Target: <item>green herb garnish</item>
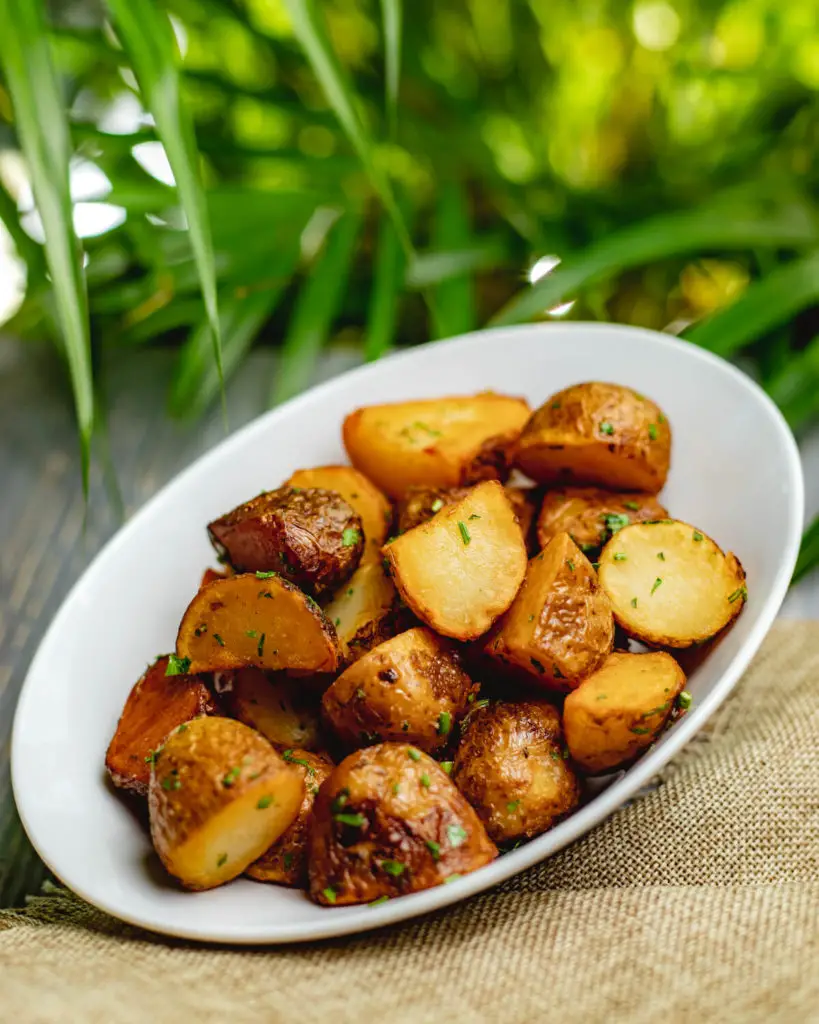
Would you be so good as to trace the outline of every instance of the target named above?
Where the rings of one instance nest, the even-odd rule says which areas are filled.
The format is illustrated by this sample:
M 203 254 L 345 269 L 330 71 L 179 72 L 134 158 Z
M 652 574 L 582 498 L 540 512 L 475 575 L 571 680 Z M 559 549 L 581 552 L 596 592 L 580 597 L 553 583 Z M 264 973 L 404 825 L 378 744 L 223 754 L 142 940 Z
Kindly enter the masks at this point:
M 422 787 L 426 788 L 430 788 L 431 784 L 430 776 L 425 773 L 420 776 L 420 783 Z
M 638 502 L 634 501 L 623 501 L 623 506 L 633 511 L 638 511 L 640 506 Z
M 633 608 L 636 608 L 638 604 L 638 600 L 637 597 L 633 597 L 630 603 Z
M 168 662 L 164 676 L 172 676 L 182 674 L 186 674 L 190 668 L 191 660 L 186 657 L 180 658 L 173 654 L 168 656 Z
M 574 572 L 575 568 L 573 560 L 567 559 L 566 564 L 570 572 Z
M 444 501 L 440 498 L 436 498 L 433 502 L 431 506 L 431 511 L 436 514 L 440 509 L 444 507 Z
M 342 812 L 348 801 L 350 794 L 349 789 L 345 787 L 340 790 L 333 799 L 330 806 L 331 811 L 335 817 L 335 815 Z
M 701 542 L 704 538 L 702 533 L 696 530 L 693 533 L 693 540 L 696 542 Z
M 203 623 L 195 627 L 194 634 L 197 637 L 199 637 L 208 631 L 207 625 Z
M 657 589 L 661 586 L 663 582 L 662 578 L 658 577 L 655 580 L 650 592 L 650 595 L 653 595 Z
M 213 636 L 214 641 L 220 646 L 223 647 L 225 646 L 225 642 L 222 637 L 218 634 L 214 633 Z
M 357 828 L 363 827 L 366 822 L 366 819 L 364 815 L 359 813 L 339 813 L 333 815 L 334 820 L 342 824 Z
M 448 884 L 457 880 L 462 876 L 458 873 L 454 873 L 443 879 L 444 884 Z
M 612 424 L 608 421 L 602 421 L 599 425 L 599 429 L 602 434 L 610 436 L 614 434 L 614 428 Z
M 218 868 L 222 867 L 227 861 L 228 857 L 227 853 L 223 853 L 218 856 L 216 863 L 217 867 Z
M 627 514 L 609 513 L 602 516 L 604 522 L 607 530 L 613 535 L 625 527 L 631 524 L 630 518 Z
M 690 708 L 693 702 L 693 698 L 690 692 L 683 690 L 678 696 L 676 702 L 679 709 L 684 711 Z
M 283 858 L 283 862 L 285 870 L 291 870 L 293 863 L 293 853 L 286 853 Z
M 658 552 L 656 557 L 660 560 L 665 561 L 665 557 L 664 552 L 660 551 L 661 552 Z
M 459 824 L 452 824 L 447 827 L 447 836 L 450 846 L 456 848 L 463 844 L 467 837 L 467 831 Z
M 421 755 L 419 751 L 412 747 L 408 747 L 407 750 L 408 755 L 412 760 L 417 762 L 421 759 Z
M 265 644 L 266 634 L 262 633 L 259 639 L 257 647 L 257 654 L 260 659 L 263 655 L 264 645 Z
M 267 579 L 275 577 L 279 575 L 277 571 L 256 571 L 255 574 L 256 578 L 261 579 Z M 280 556 L 283 561 L 285 556 Z
M 360 538 L 360 531 L 354 528 L 347 528 L 343 530 L 342 537 L 342 543 L 344 547 L 348 547 L 356 545 Z
M 367 904 L 368 907 L 375 907 L 380 905 L 389 900 L 391 898 L 385 894 Z
M 448 712 L 440 712 L 438 720 L 438 735 L 448 735 L 451 730 L 452 724 L 451 714 Z
M 155 764 L 161 752 L 161 748 L 157 748 L 156 750 L 150 750 L 148 755 L 144 758 L 144 762 L 150 764 Z
M 440 857 L 440 844 L 436 842 L 431 840 L 427 840 L 426 845 L 432 855 L 434 861 L 438 861 Z
M 282 755 L 283 759 L 289 763 L 297 764 L 305 768 L 308 774 L 310 775 L 314 774 L 314 770 L 307 761 L 293 756 L 292 748 L 283 751 Z
M 472 513 L 474 514 L 470 514 L 469 519 L 470 520 L 478 520 L 482 517 L 480 515 L 476 514 Z
M 745 585 L 743 585 L 733 592 L 728 598 L 729 603 L 733 603 L 738 600 L 747 598 L 747 589 Z
M 451 774 L 454 762 L 452 761 L 445 761 L 440 763 L 440 767 L 447 775 Z
M 632 733 L 640 735 L 646 735 L 651 733 L 653 731 L 649 728 L 635 726 L 630 729 Z
M 657 439 L 657 429 L 655 424 L 649 424 L 648 430 L 649 438 L 653 441 Z
M 517 811 L 521 802 L 517 799 L 516 801 L 508 802 L 506 806 L 509 813 L 513 813 Z
M 322 894 L 326 901 L 331 904 L 335 904 L 337 900 L 337 894 L 336 890 L 332 887 L 327 887 L 322 890 Z
M 463 521 L 458 521 L 457 525 L 464 545 L 468 545 L 470 543 L 471 537 L 468 529 Z
M 384 860 L 380 862 L 381 868 L 394 877 L 399 877 L 405 872 L 406 867 L 402 862 L 394 860 Z
M 622 561 L 627 560 L 627 555 L 622 552 L 618 552 L 613 555 L 614 561 Z
M 226 788 L 231 788 L 241 775 L 241 766 L 235 766 L 222 778 L 222 785 Z
M 274 800 L 273 796 L 268 794 L 263 796 L 258 800 L 257 805 L 257 809 L 265 809 L 271 805 Z

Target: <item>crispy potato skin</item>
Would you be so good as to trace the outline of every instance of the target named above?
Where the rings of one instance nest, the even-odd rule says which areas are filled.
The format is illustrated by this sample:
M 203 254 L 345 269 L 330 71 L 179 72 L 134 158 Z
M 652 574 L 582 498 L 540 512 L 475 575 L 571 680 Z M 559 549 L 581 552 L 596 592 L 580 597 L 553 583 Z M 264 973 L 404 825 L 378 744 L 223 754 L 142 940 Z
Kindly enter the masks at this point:
M 179 727 L 170 735 L 152 767 L 148 796 L 151 838 L 165 868 L 187 888 L 207 890 L 241 874 L 255 860 L 277 839 L 296 817 L 302 802 L 304 782 L 294 766 L 287 764 L 264 738 L 244 724 L 226 718 L 199 718 Z M 230 849 L 238 832 L 239 849 L 231 849 L 230 855 L 206 856 L 214 841 Z M 250 819 L 244 829 L 245 817 L 235 820 L 246 805 Z M 206 861 L 200 855 L 199 846 L 205 847 Z M 220 827 L 220 816 L 224 825 L 224 836 Z
M 224 579 L 218 579 L 200 588 L 185 612 L 177 636 L 177 655 L 191 659 L 190 672 L 215 672 L 252 666 L 272 671 L 287 669 L 307 673 L 334 672 L 340 660 L 338 640 L 333 627 L 314 600 L 277 575 L 261 579 L 255 574 L 238 574 Z
M 744 569 L 732 553 L 725 554 L 712 539 L 692 525 L 675 519 L 627 526 L 607 543 L 600 555 L 599 580 L 611 601 L 616 622 L 630 636 L 650 646 L 684 648 L 706 641 L 728 626 L 741 612 L 747 597 Z
M 216 550 L 228 558 L 233 568 L 241 572 L 275 571 L 306 592 L 318 596 L 334 589 L 351 575 L 360 561 L 364 546 L 362 519 L 338 493 L 319 488 L 297 488 L 285 486 L 259 495 L 209 524 L 208 531 Z
M 479 689 L 461 667 L 453 646 L 425 628 L 413 628 L 389 640 L 370 651 L 343 672 L 324 694 L 322 704 L 325 715 L 343 744 L 349 749 L 384 741 L 408 742 L 429 753 L 440 751 L 449 743 L 457 722 L 467 710 L 469 697 Z
M 384 494 L 366 476 L 349 466 L 331 465 L 296 471 L 285 484 L 295 488 L 321 488 L 338 493 L 354 510 L 361 517 L 365 544 L 361 562 L 372 560 L 380 562 L 380 548 L 388 536 L 393 518 L 392 506 Z
M 165 676 L 169 656 L 162 656 L 151 665 L 133 687 L 128 697 L 106 754 L 105 763 L 107 771 L 115 786 L 147 796 L 150 773 L 149 756 L 160 747 L 168 734 L 178 726 L 201 715 L 212 715 L 220 713 L 210 692 L 199 677 L 184 674 Z
M 597 488 L 579 488 L 569 487 L 550 490 L 545 494 L 537 520 L 537 536 L 539 549 L 545 547 L 549 540 L 558 533 L 566 532 L 587 556 L 596 554 L 614 531 L 632 523 L 666 518 L 668 513 L 653 494 L 624 492 L 615 493 Z
M 486 646 L 488 655 L 528 672 L 532 682 L 564 692 L 573 688 L 600 666 L 611 651 L 614 638 L 614 625 L 610 603 L 589 561 L 567 534 L 563 533 L 553 538 L 542 552 L 530 560 L 523 585 L 509 610 L 490 634 Z
M 396 504 L 397 524 L 397 534 L 402 534 L 432 519 L 436 513 L 444 507 L 458 502 L 468 494 L 469 487 L 436 488 L 432 487 L 410 487 Z
M 443 508 L 429 521 L 400 536 L 382 550 L 397 588 L 407 606 L 423 622 L 439 633 L 460 640 L 474 639 L 486 632 L 492 624 L 512 603 L 526 571 L 526 551 L 516 516 L 501 484 L 496 481 L 485 481 L 471 489 L 461 501 Z
M 490 862 L 498 854 L 478 817 L 442 769 L 429 756 L 406 744 L 388 743 L 360 750 L 347 757 L 323 784 L 315 801 L 309 841 L 309 894 L 314 901 L 328 906 L 368 902 L 383 896 L 398 896 L 439 885 L 453 875 L 466 874 Z
M 256 668 L 244 668 L 225 674 L 221 684 L 221 691 L 228 714 L 259 732 L 277 748 L 299 748 L 316 751 L 322 745 L 318 701 L 299 681 L 291 679 L 282 673 L 268 673 Z
M 537 482 L 547 484 L 560 483 L 597 485 L 615 490 L 637 490 L 655 494 L 660 491 L 666 480 L 670 459 L 671 433 L 668 421 L 657 405 L 631 389 L 617 384 L 589 382 L 573 386 L 555 394 L 534 413 L 524 429 L 517 446 L 516 465 Z
M 411 487 L 452 488 L 488 479 L 506 479 L 514 446 L 529 415 L 529 405 L 522 399 L 490 392 L 480 394 L 369 406 L 358 409 L 346 417 L 342 430 L 344 444 L 352 464 L 389 496 L 399 498 Z
M 307 842 L 314 801 L 321 785 L 330 775 L 334 767 L 333 763 L 327 755 L 295 748 L 285 752 L 284 759 L 299 770 L 304 780 L 305 793 L 296 818 L 286 830 L 260 858 L 252 863 L 245 872 L 248 876 L 259 881 L 303 888 L 307 887 Z
M 454 760 L 452 779 L 479 815 L 491 839 L 498 843 L 536 836 L 547 830 L 576 808 L 580 799 L 580 786 L 577 776 L 567 760 L 559 713 L 555 707 L 545 701 L 528 700 L 514 703 L 497 702 L 475 710 L 471 715 Z
M 678 663 L 665 651 L 645 654 L 612 653 L 601 668 L 567 697 L 564 706 L 564 726 L 567 744 L 574 762 L 585 774 L 598 774 L 616 770 L 628 764 L 654 742 L 674 711 L 676 699 L 685 686 L 686 677 Z

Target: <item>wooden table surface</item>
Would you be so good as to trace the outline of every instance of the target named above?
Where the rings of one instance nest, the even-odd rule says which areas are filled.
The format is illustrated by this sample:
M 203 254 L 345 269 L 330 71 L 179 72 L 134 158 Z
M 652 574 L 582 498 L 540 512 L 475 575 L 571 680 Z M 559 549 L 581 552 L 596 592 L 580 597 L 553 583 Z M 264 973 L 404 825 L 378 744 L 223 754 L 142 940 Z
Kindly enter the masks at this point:
M 0 339 L 0 608 L 0 906 L 17 905 L 38 888 L 46 872 L 23 833 L 12 799 L 8 768 L 13 711 L 25 674 L 43 633 L 73 583 L 120 522 L 108 499 L 102 473 L 94 471 L 87 514 L 79 482 L 79 463 L 72 407 L 59 364 L 49 350 Z M 101 371 L 109 407 L 108 430 L 111 460 L 115 468 L 127 517 L 196 456 L 225 437 L 218 409 L 198 423 L 182 425 L 167 420 L 163 408 L 167 384 L 173 367 L 173 353 L 161 351 L 120 353 L 117 366 Z M 261 351 L 245 363 L 228 388 L 229 424 L 234 430 L 264 410 L 275 370 L 275 355 Z M 814 577 L 793 589 L 782 612 L 793 617 L 819 618 L 819 578 Z M 819 511 L 819 430 L 803 441 L 809 515 Z M 358 357 L 350 350 L 329 352 L 324 358 L 314 380 L 324 380 L 356 364 Z

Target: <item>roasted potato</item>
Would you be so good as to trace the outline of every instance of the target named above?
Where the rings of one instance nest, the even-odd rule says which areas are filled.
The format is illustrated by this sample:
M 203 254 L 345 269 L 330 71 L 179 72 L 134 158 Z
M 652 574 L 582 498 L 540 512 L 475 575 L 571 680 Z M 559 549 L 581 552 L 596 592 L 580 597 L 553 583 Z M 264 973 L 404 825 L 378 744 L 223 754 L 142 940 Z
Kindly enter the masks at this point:
M 323 695 L 322 704 L 325 715 L 341 741 L 349 748 L 390 740 L 409 742 L 430 753 L 438 752 L 449 743 L 453 729 L 468 707 L 468 700 L 478 689 L 461 667 L 453 646 L 425 628 L 413 628 L 377 646 L 344 671 Z
M 157 658 L 133 687 L 127 699 L 106 754 L 105 765 L 111 780 L 118 787 L 147 796 L 152 758 L 168 734 L 178 726 L 201 715 L 217 714 L 218 710 L 211 693 L 201 679 L 191 675 L 173 671 L 179 667 L 175 658 L 171 668 L 172 674 L 168 675 L 169 655 Z
M 148 794 L 151 837 L 155 848 L 167 871 L 189 889 L 209 889 L 237 877 L 275 842 L 296 818 L 304 796 L 303 776 L 293 765 L 287 764 L 266 739 L 247 726 L 227 718 L 203 717 L 180 726 L 169 736 L 153 763 Z
M 675 520 L 664 520 L 654 523 L 635 524 L 620 531 L 607 543 L 600 556 L 599 580 L 611 601 L 615 619 L 628 635 L 652 646 L 683 648 L 705 641 L 725 628 L 741 611 L 747 597 L 745 574 L 734 554 L 725 554 L 706 534 L 689 524 Z
M 399 535 L 428 521 L 444 507 L 458 502 L 469 493 L 470 487 L 410 487 L 395 505 L 397 518 L 396 531 Z
M 455 756 L 451 777 L 482 820 L 491 839 L 498 844 L 536 836 L 549 829 L 578 806 L 580 798 L 580 786 L 576 774 L 566 759 L 568 755 L 563 739 L 559 712 L 547 701 L 528 700 L 513 703 L 495 702 L 472 712 Z
M 531 478 L 540 483 L 593 484 L 616 490 L 634 490 L 657 494 L 665 483 L 670 461 L 671 432 L 667 419 L 659 407 L 630 388 L 615 384 L 591 382 L 575 385 L 555 394 L 533 414 L 522 433 L 517 446 L 516 465 Z
M 685 687 L 686 676 L 673 657 L 663 651 L 643 654 L 612 653 L 602 667 L 568 695 L 564 704 L 564 729 L 568 748 L 575 763 L 586 774 L 598 774 L 613 771 L 625 766 L 652 744 L 671 716 L 678 697 Z
M 477 815 L 438 764 L 415 747 L 404 744 L 387 743 L 359 750 L 346 758 L 323 784 L 315 801 L 308 848 L 309 893 L 313 900 L 324 905 L 354 904 L 396 896 L 429 888 L 488 864 L 498 854 Z
M 275 571 L 305 591 L 317 596 L 333 590 L 351 575 L 359 563 L 364 547 L 362 519 L 338 493 L 318 488 L 297 488 L 285 486 L 259 495 L 209 524 L 208 531 L 215 548 L 238 572 Z
M 403 617 L 398 595 L 391 579 L 384 571 L 379 555 L 379 562 L 364 561 L 352 576 L 324 607 L 325 613 L 336 629 L 344 662 L 353 661 L 368 650 L 397 633 Z
M 462 500 L 439 511 L 433 519 L 405 533 L 382 549 L 398 590 L 406 604 L 417 617 L 439 633 L 460 640 L 470 640 L 482 635 L 513 601 L 526 571 L 526 552 L 517 519 L 502 485 L 495 481 L 485 481 L 472 489 Z
M 550 490 L 545 494 L 537 520 L 537 536 L 539 547 L 543 548 L 554 535 L 563 532 L 567 533 L 586 555 L 596 555 L 609 538 L 625 526 L 638 522 L 666 518 L 668 513 L 653 494 L 623 492 L 615 493 L 596 488 L 579 488 L 569 487 Z
M 612 649 L 614 633 L 611 605 L 591 564 L 567 534 L 562 533 L 553 538 L 539 555 L 530 560 L 523 585 L 510 608 L 489 636 L 485 649 L 491 656 L 529 672 L 532 681 L 549 688 L 567 690 L 575 687 L 601 665 Z
M 318 701 L 300 682 L 289 678 L 282 673 L 268 674 L 257 668 L 243 668 L 227 674 L 228 678 L 223 680 L 221 688 L 226 709 L 230 715 L 261 733 L 276 747 L 316 750 L 321 746 L 321 732 Z
M 513 486 L 507 484 L 504 489 L 511 503 L 517 517 L 526 547 L 528 552 L 534 553 L 533 542 L 533 524 L 535 519 L 536 509 L 533 490 L 528 488 Z
M 290 669 L 316 673 L 334 671 L 339 663 L 339 644 L 334 629 L 316 602 L 275 573 L 240 574 L 211 582 L 200 589 L 184 613 L 177 637 L 177 654 L 191 673 L 206 672 L 253 666 L 272 671 Z
M 331 465 L 308 469 L 297 470 L 286 483 L 288 487 L 299 489 L 320 488 L 338 493 L 354 510 L 361 518 L 365 544 L 361 561 L 380 561 L 380 548 L 389 534 L 393 516 L 392 506 L 383 493 L 361 473 L 349 466 Z
M 489 392 L 481 394 L 367 406 L 346 416 L 342 430 L 344 444 L 352 464 L 391 497 L 398 498 L 412 486 L 450 488 L 488 479 L 505 479 L 508 474 L 510 452 L 529 416 L 529 406 L 523 399 Z
M 321 785 L 331 773 L 334 767 L 332 761 L 325 755 L 296 748 L 283 751 L 283 759 L 298 768 L 304 780 L 305 788 L 304 796 L 296 818 L 267 851 L 247 868 L 246 874 L 256 880 L 303 888 L 307 887 L 307 842 L 314 801 Z

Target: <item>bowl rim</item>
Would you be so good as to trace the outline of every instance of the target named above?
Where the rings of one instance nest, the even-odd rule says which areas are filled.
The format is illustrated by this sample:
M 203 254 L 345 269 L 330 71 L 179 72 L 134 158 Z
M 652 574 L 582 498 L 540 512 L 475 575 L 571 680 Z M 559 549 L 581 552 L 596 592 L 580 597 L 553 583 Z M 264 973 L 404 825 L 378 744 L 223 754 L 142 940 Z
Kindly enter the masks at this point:
M 572 321 L 493 327 L 422 345 L 347 370 L 251 420 L 198 456 L 137 509 L 97 553 L 68 592 L 41 639 L 21 686 L 13 721 L 10 758 L 12 790 L 19 815 L 30 842 L 49 870 L 82 899 L 124 922 L 157 933 L 193 941 L 251 945 L 309 942 L 369 931 L 423 915 L 489 889 L 565 848 L 622 806 L 653 778 L 693 737 L 727 697 L 761 646 L 784 600 L 797 559 L 804 521 L 804 480 L 800 455 L 793 433 L 775 403 L 754 380 L 726 360 L 683 339 L 644 328 L 598 322 Z M 155 923 L 119 905 L 118 899 L 89 892 L 55 864 L 40 847 L 36 829 L 27 812 L 25 783 L 20 760 L 27 709 L 50 637 L 59 632 L 82 587 L 99 572 L 104 559 L 128 541 L 137 524 L 174 489 L 184 489 L 188 479 L 266 430 L 270 420 L 284 414 L 298 413 L 299 407 L 334 389 L 342 379 L 365 381 L 387 362 L 395 364 L 417 359 L 431 347 L 467 348 L 479 341 L 558 331 L 642 336 L 665 348 L 685 350 L 689 356 L 729 374 L 770 418 L 786 457 L 782 472 L 792 496 L 784 555 L 752 631 L 712 689 L 667 735 L 661 747 L 648 750 L 633 766 L 555 828 L 476 871 L 449 884 L 411 894 L 370 909 L 366 905 L 350 906 L 342 919 L 335 908 L 324 920 L 276 926 L 275 922 L 216 931 L 196 925 Z M 367 911 L 366 921 L 350 911 Z

